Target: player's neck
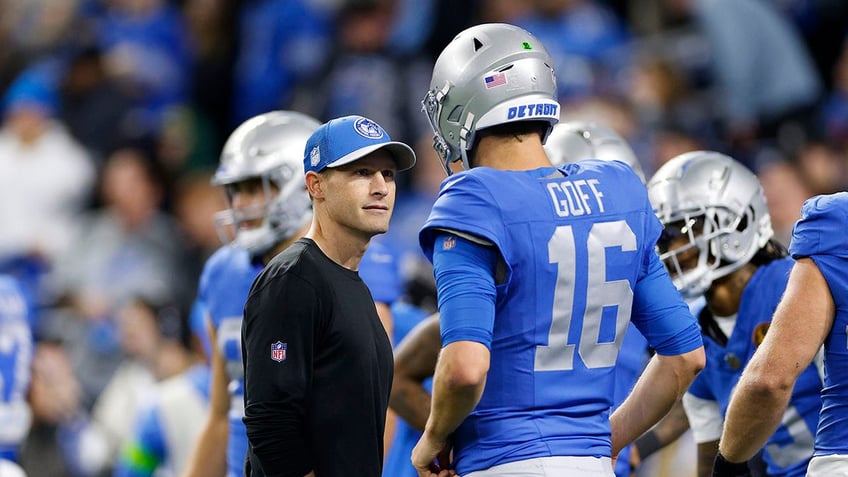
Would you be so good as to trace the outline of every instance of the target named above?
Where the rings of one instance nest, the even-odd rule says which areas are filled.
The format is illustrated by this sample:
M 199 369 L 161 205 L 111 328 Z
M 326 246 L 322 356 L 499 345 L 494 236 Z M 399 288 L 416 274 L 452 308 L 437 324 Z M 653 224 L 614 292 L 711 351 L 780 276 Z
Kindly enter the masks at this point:
M 473 163 L 474 167 L 489 167 L 504 170 L 529 170 L 552 166 L 543 148 L 538 135 L 533 133 L 516 136 L 488 136 L 481 139 L 476 148 Z
M 714 315 L 719 316 L 730 316 L 736 314 L 738 311 L 742 295 L 747 284 L 758 267 L 749 263 L 739 269 L 715 281 L 705 295 L 707 302 L 707 306 Z
M 305 237 L 312 239 L 325 255 L 338 264 L 350 270 L 357 271 L 360 262 L 370 242 L 371 235 L 352 233 L 351 229 L 330 221 L 314 220 Z

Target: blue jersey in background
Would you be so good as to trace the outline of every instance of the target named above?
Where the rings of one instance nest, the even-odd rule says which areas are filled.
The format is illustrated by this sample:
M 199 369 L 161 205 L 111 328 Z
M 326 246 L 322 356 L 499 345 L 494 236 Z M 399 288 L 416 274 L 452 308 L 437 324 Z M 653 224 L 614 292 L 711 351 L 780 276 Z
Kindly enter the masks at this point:
M 0 275 L 0 458 L 16 462 L 19 448 L 29 431 L 31 420 L 31 411 L 27 401 L 27 394 L 29 387 L 34 345 L 29 321 L 30 307 L 17 281 L 8 275 Z
M 198 298 L 207 313 L 207 318 L 216 332 L 216 342 L 214 343 L 226 363 L 226 370 L 230 379 L 228 387 L 231 398 L 231 405 L 229 413 L 229 431 L 227 453 L 227 477 L 238 477 L 242 475 L 248 446 L 246 430 L 242 420 L 244 413 L 244 389 L 241 347 L 241 327 L 244 305 L 253 281 L 262 268 L 261 263 L 253 261 L 247 251 L 233 246 L 223 246 L 208 259 L 201 276 L 198 294 Z
M 786 286 L 789 274 L 794 261 L 789 257 L 775 260 L 758 268 L 746 286 L 741 298 L 734 328 L 725 344 L 704 332 L 704 343 L 707 365 L 695 379 L 687 392 L 700 399 L 715 402 L 724 418 L 733 391 L 745 366 L 749 362 L 766 331 Z M 813 451 L 813 443 L 821 402 L 820 396 L 821 380 L 815 365 L 810 365 L 799 377 L 781 424 L 765 445 L 763 456 L 770 476 L 804 476 Z M 700 310 L 695 310 L 696 316 L 705 313 L 702 302 Z
M 411 463 L 411 453 L 421 436 L 421 432 L 408 425 L 402 418 L 398 417 L 395 426 L 395 434 L 385 459 L 382 475 L 384 477 L 417 477 L 418 475 Z M 394 339 L 395 347 L 418 324 L 430 315 L 427 312 L 406 302 L 396 302 L 391 308 L 394 321 Z M 422 383 L 428 392 L 432 392 L 432 378 L 428 378 Z

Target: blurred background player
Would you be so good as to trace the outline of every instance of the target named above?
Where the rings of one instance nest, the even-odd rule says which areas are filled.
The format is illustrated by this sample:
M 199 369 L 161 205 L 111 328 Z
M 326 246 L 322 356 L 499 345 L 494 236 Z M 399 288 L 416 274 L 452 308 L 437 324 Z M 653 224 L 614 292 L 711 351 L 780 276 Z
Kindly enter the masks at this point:
M 707 357 L 707 365 L 684 395 L 683 402 L 698 448 L 698 476 L 705 477 L 710 475 L 731 393 L 745 366 L 763 339 L 784 289 L 794 261 L 788 257 L 783 246 L 774 240 L 769 213 L 762 188 L 756 176 L 742 164 L 727 156 L 712 151 L 695 151 L 675 157 L 658 170 L 649 183 L 649 195 L 655 211 L 665 228 L 658 244 L 660 255 L 680 292 L 687 298 L 705 297 L 705 304 L 696 305 L 693 310 L 701 326 Z M 769 439 L 763 454 L 768 476 L 803 476 L 812 453 L 816 425 L 821 404 L 819 394 L 822 384 L 816 367 L 812 365 L 804 370 L 779 428 Z M 763 472 L 756 465 L 752 462 L 752 472 Z
M 0 275 L 0 476 L 17 475 L 12 473 L 17 466 L 19 449 L 30 429 L 32 414 L 27 399 L 33 362 L 33 350 L 34 344 L 29 321 L 30 307 L 17 281 L 9 275 Z
M 390 411 L 398 415 L 391 445 L 387 450 L 383 472 L 383 477 L 413 477 L 417 475 L 410 462 L 411 451 L 421 435 L 429 411 L 432 377 L 440 344 L 437 308 L 436 290 L 431 267 L 418 262 L 405 281 L 403 296 L 392 305 L 392 315 L 394 322 L 394 334 L 393 338 L 395 366 L 390 402 Z M 411 335 L 422 335 L 415 338 Z
M 611 128 L 594 121 L 578 121 L 557 122 L 544 145 L 544 149 L 552 164 L 557 167 L 567 163 L 571 163 L 589 159 L 598 159 L 606 161 L 616 160 L 627 164 L 644 184 L 646 180 L 641 164 L 633 150 L 624 138 Z
M 212 343 L 210 405 L 207 421 L 184 475 L 200 477 L 242 476 L 248 446 L 246 432 L 242 419 L 244 413 L 241 332 L 243 307 L 253 281 L 263 267 L 273 256 L 303 235 L 312 221 L 311 207 L 303 179 L 302 161 L 306 140 L 319 125 L 317 121 L 303 114 L 287 111 L 274 111 L 251 118 L 234 130 L 223 149 L 220 164 L 212 182 L 224 187 L 230 207 L 216 217 L 221 233 L 233 238 L 210 257 L 201 276 L 197 299 L 206 313 L 209 336 Z
M 210 374 L 209 366 L 203 359 L 203 351 L 192 335 L 188 318 L 182 310 L 172 305 L 156 306 L 140 301 L 133 306 L 136 314 L 133 318 L 142 323 L 153 321 L 163 337 L 163 346 L 155 350 L 160 359 L 169 363 L 170 369 L 159 371 L 160 378 L 151 388 L 145 391 L 145 396 L 132 413 L 127 413 L 132 420 L 132 427 L 121 444 L 120 453 L 115 464 L 114 477 L 150 477 L 154 475 L 176 476 L 184 468 L 207 415 Z

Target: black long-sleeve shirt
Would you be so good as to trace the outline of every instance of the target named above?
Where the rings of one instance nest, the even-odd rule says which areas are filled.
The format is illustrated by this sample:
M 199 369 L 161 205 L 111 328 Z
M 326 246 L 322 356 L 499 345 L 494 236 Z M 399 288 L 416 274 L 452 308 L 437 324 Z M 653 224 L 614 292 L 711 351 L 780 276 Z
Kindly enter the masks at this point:
M 383 435 L 393 370 L 392 349 L 368 289 L 357 273 L 332 262 L 311 239 L 301 239 L 272 260 L 255 281 L 246 303 L 242 331 L 242 350 L 245 369 L 245 421 L 250 447 L 250 461 L 253 476 L 303 476 L 313 469 L 318 477 L 347 476 L 380 477 L 382 468 Z

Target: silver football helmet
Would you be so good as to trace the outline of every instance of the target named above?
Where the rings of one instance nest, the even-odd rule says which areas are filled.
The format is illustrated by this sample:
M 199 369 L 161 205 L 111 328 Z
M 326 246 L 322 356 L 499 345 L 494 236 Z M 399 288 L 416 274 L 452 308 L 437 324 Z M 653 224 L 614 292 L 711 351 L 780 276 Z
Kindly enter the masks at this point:
M 253 256 L 264 254 L 280 241 L 289 238 L 311 220 L 312 215 L 311 202 L 305 187 L 303 168 L 304 151 L 307 140 L 320 124 L 317 120 L 303 114 L 291 111 L 274 111 L 250 118 L 234 130 L 223 147 L 219 166 L 212 180 L 213 184 L 225 187 L 230 208 L 215 215 L 216 227 L 223 242 L 232 243 L 247 250 Z M 260 204 L 239 208 L 234 207 L 231 187 L 242 181 L 261 179 L 266 201 Z M 261 219 L 261 225 L 251 226 L 257 219 Z
M 740 268 L 751 260 L 754 256 L 774 235 L 763 189 L 756 176 L 742 164 L 724 154 L 708 151 L 694 151 L 677 156 L 662 166 L 648 183 L 648 193 L 655 213 L 665 227 L 658 244 L 658 251 L 678 290 L 687 298 L 694 298 L 704 293 L 714 281 Z
M 556 123 L 544 146 L 548 157 L 554 166 L 558 166 L 587 159 L 598 159 L 608 161 L 618 160 L 629 165 L 644 184 L 646 180 L 642 167 L 635 153 L 625 139 L 611 129 L 594 122 L 574 121 Z
M 429 90 L 422 102 L 423 107 L 434 133 L 434 147 L 442 160 L 447 174 L 451 173 L 449 164 L 462 159 L 465 170 L 469 168 L 467 153 L 474 145 L 477 131 L 500 124 L 518 121 L 535 120 L 547 121 L 551 127 L 559 120 L 559 104 L 557 100 L 556 80 L 550 56 L 543 44 L 527 31 L 509 24 L 482 24 L 467 29 L 458 34 L 444 49 L 435 63 Z

